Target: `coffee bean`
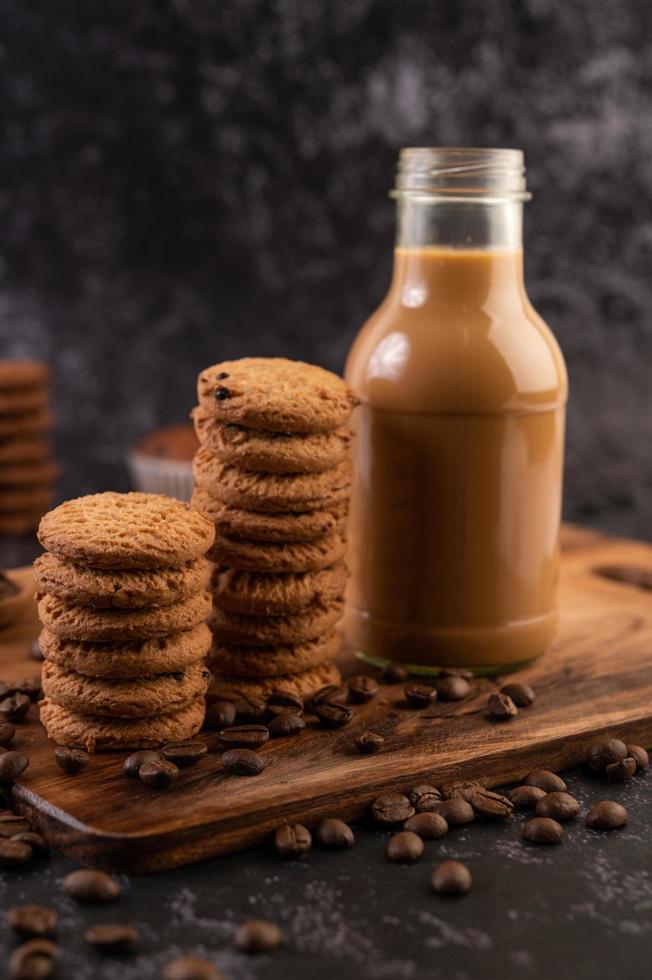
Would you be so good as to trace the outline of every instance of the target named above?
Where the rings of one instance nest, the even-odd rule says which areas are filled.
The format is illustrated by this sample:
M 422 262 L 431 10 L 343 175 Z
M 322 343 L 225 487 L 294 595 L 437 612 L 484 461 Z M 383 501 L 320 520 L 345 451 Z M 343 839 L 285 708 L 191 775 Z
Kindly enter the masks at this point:
M 204 724 L 205 728 L 212 731 L 219 731 L 234 724 L 236 716 L 236 710 L 233 702 L 223 701 L 216 701 L 207 708 Z
M 626 743 L 616 738 L 591 745 L 588 751 L 587 766 L 592 772 L 601 773 L 605 772 L 607 766 L 625 759 L 628 755 Z
M 207 744 L 197 741 L 186 741 L 188 742 L 166 744 L 162 750 L 162 755 L 168 761 L 173 763 L 179 768 L 187 768 L 193 765 L 203 758 L 207 753 Z
M 57 746 L 54 751 L 54 757 L 57 764 L 63 771 L 69 774 L 74 774 L 82 770 L 88 762 L 90 756 L 86 752 L 80 749 Z
M 92 925 L 85 930 L 84 937 L 86 941 L 102 952 L 119 953 L 125 953 L 133 951 L 137 946 L 140 940 L 140 933 L 134 926 L 126 924 L 109 924 L 104 923 Z
M 29 698 L 31 702 L 36 702 L 42 699 L 43 695 L 41 684 L 39 679 L 31 678 L 23 678 L 12 682 L 13 692 L 23 695 Z
M 347 705 L 336 702 L 325 702 L 317 704 L 314 711 L 316 715 L 323 726 L 329 728 L 339 728 L 344 726 L 350 722 L 353 716 L 353 712 Z
M 176 959 L 165 964 L 162 974 L 162 980 L 224 980 L 223 974 L 209 961 L 199 957 L 189 956 Z
M 359 752 L 366 754 L 373 754 L 379 751 L 383 746 L 385 740 L 382 735 L 366 730 L 356 737 L 354 743 Z
M 461 700 L 468 696 L 471 690 L 471 685 L 467 679 L 459 675 L 442 677 L 437 683 L 437 690 L 439 699 L 448 702 Z
M 412 685 L 405 688 L 404 692 L 406 701 L 410 707 L 421 709 L 428 707 L 432 702 L 437 701 L 438 693 L 436 688 L 425 685 Z
M 505 721 L 515 717 L 518 713 L 518 708 L 511 698 L 507 695 L 503 693 L 494 693 L 489 696 L 487 704 L 489 714 L 494 720 L 501 721 Z
M 11 811 L 3 811 L 0 815 L 0 837 L 7 839 L 14 837 L 17 834 L 31 831 L 31 823 L 24 817 Z
M 559 822 L 565 822 L 574 818 L 580 813 L 581 808 L 579 802 L 570 794 L 566 792 L 553 792 L 546 795 L 538 801 L 535 811 L 537 817 L 549 817 Z
M 8 723 L 4 722 L 0 724 L 0 746 L 6 748 L 10 745 L 15 735 L 16 731 L 15 727 Z
M 312 706 L 314 710 L 319 705 L 326 703 L 336 703 L 345 704 L 347 700 L 348 694 L 347 689 L 339 685 L 331 684 L 323 687 L 316 692 L 312 699 Z
M 344 821 L 334 818 L 325 818 L 318 826 L 315 833 L 315 838 L 320 846 L 329 849 L 344 849 L 351 848 L 355 842 L 355 837 L 353 832 L 349 826 Z
M 141 767 L 147 762 L 151 762 L 160 761 L 160 754 L 151 750 L 139 750 L 129 755 L 124 761 L 122 768 L 123 773 L 130 778 L 137 778 Z
M 55 933 L 58 922 L 58 913 L 54 910 L 37 904 L 31 905 L 17 906 L 9 909 L 6 916 L 7 923 L 20 937 L 48 937 Z
M 47 841 L 41 834 L 31 831 L 24 831 L 15 835 L 10 839 L 16 842 L 26 844 L 32 848 L 32 857 L 43 857 L 49 853 L 49 845 Z
M 397 793 L 387 793 L 375 799 L 371 807 L 371 815 L 374 822 L 383 826 L 396 826 L 401 824 L 415 813 L 414 807 L 405 795 Z
M 418 812 L 404 822 L 403 826 L 403 830 L 414 833 L 424 840 L 430 840 L 437 839 L 445 835 L 449 831 L 448 823 L 442 815 L 431 812 Z
M 601 801 L 593 806 L 586 815 L 586 826 L 591 829 L 603 831 L 610 831 L 621 828 L 627 824 L 628 820 L 628 812 L 625 807 L 618 803 L 613 801 Z
M 58 954 L 58 947 L 47 938 L 40 937 L 32 939 L 18 947 L 14 950 L 9 960 L 9 975 L 12 980 L 46 980 L 53 975 L 55 960 Z
M 229 727 L 222 730 L 219 735 L 219 741 L 223 746 L 233 748 L 256 748 L 265 744 L 269 741 L 270 735 L 268 728 L 263 725 L 257 724 L 248 724 Z
M 290 709 L 296 713 L 301 714 L 304 710 L 304 702 L 300 696 L 291 691 L 278 690 L 272 693 L 267 699 L 267 707 L 278 707 Z
M 298 714 L 292 711 L 285 711 L 285 713 L 277 716 L 270 721 L 268 725 L 269 735 L 274 738 L 295 735 L 306 728 L 306 724 L 303 718 Z
M 251 696 L 239 698 L 234 704 L 237 724 L 243 724 L 256 723 L 262 721 L 266 711 L 266 702 L 262 699 Z
M 461 677 L 469 681 L 473 680 L 475 676 L 473 671 L 469 669 L 448 667 L 449 668 L 442 668 L 439 672 L 439 678 L 450 677 Z
M 528 707 L 535 701 L 535 693 L 532 687 L 525 683 L 513 682 L 515 683 L 509 683 L 501 687 L 500 692 L 510 698 L 517 707 Z
M 442 863 L 435 868 L 432 874 L 431 883 L 435 892 L 442 895 L 453 896 L 461 896 L 466 894 L 470 891 L 472 884 L 472 877 L 468 868 L 459 861 L 450 860 Z
M 222 765 L 231 775 L 248 776 L 255 776 L 261 773 L 265 767 L 265 763 L 262 757 L 258 754 L 246 748 L 234 748 L 228 750 L 222 754 L 221 759 Z
M 643 747 L 636 745 L 627 745 L 627 756 L 635 759 L 638 770 L 643 770 L 647 768 L 649 764 L 649 754 Z
M 537 770 L 529 773 L 526 777 L 524 781 L 526 785 L 533 786 L 543 789 L 546 793 L 557 792 L 566 792 L 567 786 L 563 779 L 553 772 L 546 770 Z
M 365 675 L 361 675 L 348 679 L 349 698 L 352 702 L 357 704 L 366 703 L 375 697 L 379 690 L 379 685 L 373 678 Z
M 105 872 L 95 869 L 82 868 L 69 873 L 62 882 L 65 893 L 77 901 L 90 904 L 102 904 L 110 902 L 116 899 L 120 892 L 120 888 L 116 880 Z
M 459 798 L 444 800 L 435 805 L 434 812 L 439 814 L 444 817 L 450 827 L 464 825 L 475 821 L 475 812 L 470 803 L 463 799 Z
M 533 843 L 548 845 L 560 844 L 564 836 L 564 830 L 560 823 L 553 819 L 546 817 L 536 817 L 527 821 L 522 828 L 522 838 Z
M 534 810 L 539 800 L 546 796 L 545 790 L 535 786 L 524 785 L 515 788 L 509 791 L 508 796 L 515 808 L 519 810 Z
M 45 659 L 42 653 L 38 639 L 34 639 L 30 645 L 28 653 L 29 657 L 37 662 L 41 662 L 45 660 Z
M 462 799 L 470 803 L 471 796 L 485 789 L 480 782 L 472 780 L 443 784 L 440 788 L 442 799 Z
M 613 782 L 623 782 L 631 778 L 636 773 L 637 765 L 635 758 L 628 757 L 617 762 L 607 765 L 605 772 L 608 779 Z
M 4 721 L 11 723 L 21 722 L 26 716 L 31 706 L 31 699 L 25 695 L 17 693 L 6 698 L 0 702 L 0 715 Z
M 422 784 L 410 790 L 408 794 L 408 798 L 415 809 L 417 813 L 431 811 L 435 808 L 436 804 L 442 799 L 441 793 L 438 788 L 426 784 Z
M 413 862 L 418 860 L 422 856 L 424 849 L 423 839 L 415 833 L 408 830 L 402 830 L 391 837 L 387 844 L 386 855 L 389 860 L 396 862 Z
M 277 852 L 285 856 L 302 856 L 310 850 L 312 845 L 312 837 L 309 830 L 304 826 L 298 823 L 283 825 L 276 830 L 274 841 Z
M 26 843 L 17 841 L 10 839 L 0 838 L 0 867 L 7 868 L 20 866 L 27 863 L 32 859 L 33 853 L 31 846 Z
M 138 774 L 140 780 L 147 785 L 153 788 L 161 789 L 166 788 L 173 784 L 179 778 L 179 770 L 176 765 L 162 758 L 154 760 L 150 760 L 143 763 L 140 768 Z
M 0 784 L 4 785 L 11 784 L 19 778 L 29 765 L 29 759 L 24 753 L 10 750 L 0 755 Z
M 468 801 L 476 814 L 486 819 L 501 820 L 507 819 L 513 812 L 514 807 L 511 801 L 507 797 L 487 789 L 481 788 L 477 792 L 473 793 Z
M 405 682 L 409 675 L 407 670 L 402 664 L 396 663 L 388 663 L 384 668 L 381 675 L 381 681 L 385 684 L 396 684 Z
M 234 937 L 234 945 L 239 951 L 250 954 L 255 954 L 275 951 L 283 942 L 283 933 L 277 925 L 268 920 L 258 919 L 243 923 L 237 930 Z

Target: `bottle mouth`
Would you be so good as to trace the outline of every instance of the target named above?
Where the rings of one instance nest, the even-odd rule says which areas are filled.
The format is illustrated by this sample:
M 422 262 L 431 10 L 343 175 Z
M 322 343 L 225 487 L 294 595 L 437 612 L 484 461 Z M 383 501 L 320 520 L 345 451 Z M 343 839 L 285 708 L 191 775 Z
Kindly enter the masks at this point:
M 400 150 L 396 174 L 395 188 L 389 195 L 394 198 L 413 197 L 493 203 L 506 200 L 525 201 L 530 199 L 531 195 L 526 189 L 524 157 L 522 150 L 493 148 L 411 147 Z

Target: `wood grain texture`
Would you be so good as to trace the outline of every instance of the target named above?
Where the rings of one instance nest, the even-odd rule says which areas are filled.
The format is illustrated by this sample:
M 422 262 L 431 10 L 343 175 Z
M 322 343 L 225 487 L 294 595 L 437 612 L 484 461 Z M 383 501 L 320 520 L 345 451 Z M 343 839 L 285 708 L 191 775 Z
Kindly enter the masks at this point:
M 298 737 L 270 743 L 261 750 L 268 766 L 258 778 L 231 777 L 221 769 L 215 735 L 206 735 L 210 754 L 198 765 L 182 772 L 179 782 L 168 791 L 156 791 L 121 775 L 122 754 L 96 755 L 79 775 L 65 776 L 54 764 L 52 747 L 35 718 L 20 727 L 15 746 L 27 751 L 32 761 L 23 781 L 12 789 L 12 803 L 34 821 L 55 846 L 81 862 L 117 870 L 150 871 L 176 866 L 261 843 L 285 820 L 299 820 L 310 825 L 326 814 L 359 819 L 379 792 L 407 788 L 419 781 L 441 783 L 462 778 L 477 779 L 489 786 L 518 780 L 534 767 L 559 769 L 580 764 L 595 737 L 617 734 L 645 745 L 652 745 L 652 597 L 649 590 L 632 583 L 632 569 L 641 569 L 641 582 L 652 569 L 652 547 L 643 543 L 606 538 L 594 532 L 565 528 L 561 592 L 561 629 L 557 641 L 543 659 L 512 677 L 530 682 L 538 692 L 535 704 L 509 723 L 492 723 L 485 715 L 486 698 L 501 680 L 479 679 L 470 698 L 458 704 L 437 704 L 423 713 L 405 708 L 400 687 L 383 686 L 377 699 L 356 709 L 353 722 L 340 731 L 323 731 L 311 723 Z M 33 609 L 24 623 L 0 635 L 0 676 L 12 678 L 37 674 L 38 666 L 27 658 L 27 646 L 38 629 Z M 353 737 L 367 727 L 381 733 L 387 742 L 381 754 L 361 757 L 353 747 Z M 343 653 L 343 672 L 364 672 L 359 662 Z M 625 582 L 613 576 L 613 568 L 628 568 Z

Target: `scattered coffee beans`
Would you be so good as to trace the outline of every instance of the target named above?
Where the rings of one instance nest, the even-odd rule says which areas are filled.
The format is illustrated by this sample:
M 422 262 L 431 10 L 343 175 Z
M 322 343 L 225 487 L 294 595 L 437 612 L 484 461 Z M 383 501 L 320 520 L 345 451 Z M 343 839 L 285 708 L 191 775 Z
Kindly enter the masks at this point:
M 248 954 L 254 954 L 275 951 L 283 942 L 283 933 L 277 925 L 267 920 L 259 919 L 245 922 L 238 928 L 234 937 L 234 944 L 237 949 Z
M 268 742 L 270 736 L 270 732 L 266 726 L 259 724 L 246 724 L 224 728 L 219 735 L 219 741 L 223 746 L 233 748 L 248 748 L 252 749 L 260 747 Z
M 58 947 L 47 938 L 34 938 L 23 944 L 14 950 L 9 960 L 9 975 L 12 980 L 46 980 L 53 975 L 55 960 L 58 954 Z
M 212 731 L 220 731 L 224 728 L 232 726 L 236 718 L 236 711 L 233 703 L 226 701 L 216 701 L 207 708 L 204 724 L 205 728 Z
M 259 698 L 252 696 L 239 698 L 234 704 L 236 715 L 236 720 L 238 724 L 245 724 L 261 722 L 266 712 L 266 702 Z
M 508 796 L 515 808 L 519 810 L 534 810 L 539 800 L 546 796 L 546 791 L 536 786 L 523 785 L 515 788 L 509 791 Z
M 553 819 L 546 817 L 535 817 L 524 824 L 522 828 L 522 837 L 529 842 L 546 845 L 560 844 L 564 836 L 564 830 L 560 823 Z
M 381 676 L 381 681 L 385 684 L 397 684 L 406 681 L 409 675 L 407 670 L 402 664 L 396 663 L 388 663 L 383 670 Z
M 5 868 L 17 867 L 26 864 L 31 860 L 33 853 L 31 846 L 25 842 L 21 842 L 11 839 L 0 838 L 0 867 Z
M 0 725 L 0 746 L 6 748 L 9 746 L 15 736 L 16 730 L 14 726 L 3 721 Z
M 437 683 L 437 690 L 439 699 L 443 701 L 457 701 L 466 698 L 469 694 L 471 690 L 471 685 L 465 677 L 456 674 L 442 677 Z
M 100 870 L 82 868 L 69 873 L 63 881 L 63 888 L 65 893 L 77 901 L 90 904 L 102 904 L 110 902 L 116 899 L 120 892 L 120 888 L 116 880 L 108 874 Z
M 49 937 L 55 933 L 58 922 L 58 913 L 54 910 L 37 904 L 31 905 L 17 906 L 9 909 L 6 916 L 7 923 L 14 932 L 22 938 L 41 937 Z
M 195 764 L 207 754 L 207 744 L 197 741 L 188 741 L 183 743 L 167 744 L 162 750 L 162 754 L 167 761 L 171 762 L 179 768 L 187 768 Z
M 475 821 L 475 812 L 470 803 L 461 798 L 454 798 L 452 799 L 444 800 L 437 804 L 433 812 L 435 812 L 443 816 L 449 826 L 461 826 Z
M 155 762 L 160 760 L 160 755 L 156 752 L 149 750 L 140 750 L 129 755 L 125 760 L 123 764 L 122 770 L 125 775 L 131 778 L 137 778 L 141 767 L 148 762 Z
M 29 765 L 29 758 L 23 753 L 10 750 L 0 755 L 0 784 L 5 785 L 14 783 L 22 774 Z
M 436 805 L 442 798 L 440 790 L 427 784 L 421 784 L 410 790 L 408 794 L 408 799 L 415 809 L 417 813 L 432 811 Z
M 627 758 L 628 753 L 626 744 L 620 740 L 615 738 L 601 743 L 596 743 L 589 747 L 587 762 L 587 766 L 592 772 L 599 773 L 605 772 L 607 766 Z
M 501 692 L 502 693 L 494 693 L 489 696 L 487 704 L 489 715 L 494 719 L 498 721 L 505 721 L 515 717 L 518 713 L 518 709 L 511 697 Z
M 25 831 L 14 835 L 11 840 L 28 845 L 31 849 L 33 857 L 43 857 L 49 853 L 49 845 L 45 838 L 40 834 L 32 831 Z
M 5 698 L 0 703 L 0 715 L 4 721 L 11 723 L 21 722 L 26 717 L 31 705 L 31 701 L 29 697 L 23 694 L 17 693 Z
M 510 698 L 517 707 L 528 707 L 535 701 L 535 693 L 533 689 L 530 685 L 523 683 L 509 683 L 500 688 L 501 693 Z
M 649 754 L 643 747 L 636 745 L 627 745 L 627 755 L 635 760 L 638 770 L 643 770 L 649 766 Z
M 379 690 L 379 685 L 374 679 L 368 676 L 360 675 L 349 679 L 348 683 L 349 695 L 349 699 L 354 703 L 359 704 L 368 702 L 375 697 Z
M 603 831 L 610 831 L 618 829 L 626 825 L 628 821 L 628 813 L 625 807 L 618 803 L 613 801 L 601 801 L 592 807 L 587 814 L 586 819 L 586 826 L 591 829 Z
M 355 842 L 355 837 L 351 828 L 344 821 L 334 818 L 325 818 L 318 826 L 315 832 L 315 838 L 319 845 L 327 849 L 344 849 L 351 848 Z
M 267 707 L 278 707 L 290 709 L 292 711 L 301 714 L 304 710 L 304 702 L 300 696 L 290 691 L 284 691 L 280 690 L 273 693 L 267 698 Z
M 296 857 L 304 855 L 311 849 L 312 843 L 312 837 L 310 831 L 304 826 L 298 823 L 283 825 L 277 829 L 274 841 L 277 852 L 285 856 L 292 856 Z
M 372 804 L 371 813 L 373 821 L 381 826 L 398 826 L 415 813 L 415 809 L 406 796 L 398 793 L 387 793 L 375 799 Z
M 306 723 L 300 715 L 292 711 L 286 711 L 271 720 L 268 725 L 269 735 L 274 738 L 295 735 L 306 728 Z
M 85 940 L 101 952 L 118 953 L 126 953 L 134 951 L 140 940 L 140 933 L 134 926 L 126 924 L 97 924 L 87 928 L 84 934 Z
M 546 793 L 557 792 L 566 792 L 567 786 L 563 779 L 553 772 L 546 770 L 537 770 L 529 773 L 526 777 L 524 781 L 526 785 L 533 786 L 543 789 Z
M 323 702 L 315 705 L 315 713 L 323 726 L 329 728 L 339 728 L 344 726 L 350 722 L 353 716 L 353 712 L 347 705 L 336 702 Z
M 419 709 L 427 707 L 438 698 L 438 693 L 436 688 L 425 685 L 412 685 L 405 688 L 405 699 L 409 706 Z
M 514 807 L 511 801 L 507 797 L 481 787 L 471 794 L 468 801 L 476 814 L 486 819 L 501 820 L 507 819 L 513 813 Z
M 439 814 L 431 812 L 418 812 L 404 822 L 403 826 L 403 830 L 417 834 L 422 840 L 432 840 L 437 839 L 445 835 L 448 831 L 448 824 L 444 817 Z
M 88 762 L 90 756 L 86 752 L 80 749 L 72 748 L 68 748 L 64 746 L 57 746 L 54 751 L 54 757 L 57 764 L 63 771 L 69 774 L 74 774 L 82 770 Z
M 422 856 L 424 849 L 423 839 L 415 833 L 408 830 L 402 830 L 391 837 L 387 845 L 386 854 L 388 859 L 395 862 L 413 862 L 418 860 Z
M 579 802 L 570 794 L 566 792 L 553 792 L 546 795 L 538 801 L 535 810 L 536 817 L 548 817 L 560 822 L 564 822 L 573 819 L 579 815 L 581 808 Z
M 435 892 L 442 895 L 453 896 L 465 895 L 470 891 L 472 883 L 472 877 L 468 868 L 459 861 L 449 860 L 437 866 L 432 873 L 431 882 Z
M 622 782 L 633 777 L 637 768 L 637 764 L 635 758 L 627 757 L 619 761 L 612 763 L 606 766 L 605 772 L 608 779 L 613 782 Z
M 384 737 L 378 734 L 370 731 L 364 731 L 355 738 L 355 744 L 357 749 L 364 754 L 372 754 L 378 752 L 384 744 Z
M 347 689 L 339 685 L 331 684 L 323 687 L 316 692 L 312 699 L 312 706 L 314 710 L 320 704 L 336 702 L 335 703 L 345 704 L 347 700 Z
M 153 788 L 160 789 L 166 788 L 173 784 L 179 777 L 179 770 L 176 765 L 162 758 L 155 759 L 144 762 L 140 767 L 138 774 L 140 780 L 147 785 Z
M 254 751 L 244 748 L 236 748 L 228 750 L 222 754 L 221 759 L 222 764 L 229 774 L 249 777 L 259 775 L 265 767 L 265 763 L 262 757 Z
M 163 967 L 162 980 L 224 980 L 223 974 L 209 961 L 199 957 L 189 956 L 170 961 Z

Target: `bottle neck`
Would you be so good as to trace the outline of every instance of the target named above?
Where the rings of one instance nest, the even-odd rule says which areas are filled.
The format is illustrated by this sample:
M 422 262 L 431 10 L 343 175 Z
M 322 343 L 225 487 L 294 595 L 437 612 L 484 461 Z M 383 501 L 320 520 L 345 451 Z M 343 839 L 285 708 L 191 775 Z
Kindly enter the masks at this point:
M 439 197 L 405 195 L 398 199 L 396 245 L 400 248 L 480 249 L 517 251 L 522 249 L 522 201 L 506 199 L 498 203 L 489 203 L 481 201 L 448 201 Z

